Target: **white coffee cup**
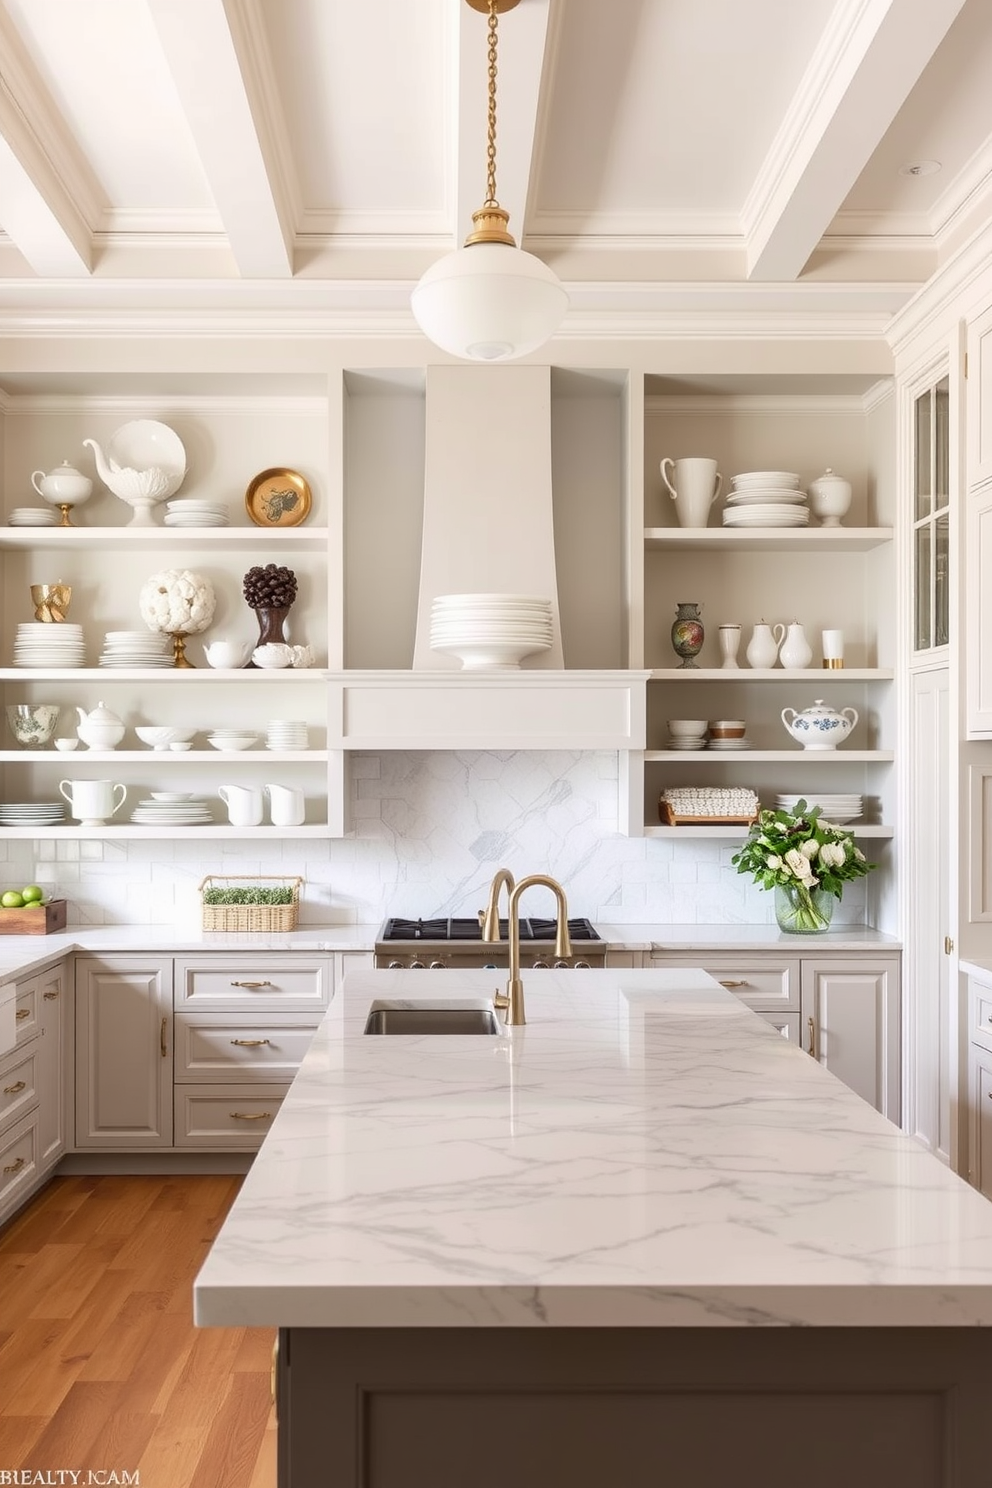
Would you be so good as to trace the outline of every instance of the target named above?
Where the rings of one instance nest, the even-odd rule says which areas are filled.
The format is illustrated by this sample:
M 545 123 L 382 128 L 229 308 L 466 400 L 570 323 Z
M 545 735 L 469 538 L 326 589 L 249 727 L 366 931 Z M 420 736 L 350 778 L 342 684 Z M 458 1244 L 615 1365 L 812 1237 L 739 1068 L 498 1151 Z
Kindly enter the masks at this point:
M 229 823 L 238 826 L 252 826 L 261 824 L 263 817 L 263 796 L 260 788 L 231 785 L 218 787 L 218 795 L 227 807 Z
M 278 784 L 267 784 L 262 788 L 268 793 L 270 818 L 273 825 L 288 826 L 302 825 L 305 819 L 305 798 L 302 789 Z
M 58 783 L 59 792 L 70 806 L 72 816 L 83 825 L 101 825 L 115 815 L 126 799 L 127 789 L 123 784 L 104 780 L 64 780 Z M 117 791 L 121 792 L 119 800 L 114 801 Z
M 717 468 L 717 461 L 711 458 L 695 457 L 673 460 L 666 457 L 661 461 L 660 468 L 663 481 L 676 505 L 676 510 L 680 526 L 688 528 L 706 528 L 710 508 L 720 492 L 722 485 L 722 476 Z

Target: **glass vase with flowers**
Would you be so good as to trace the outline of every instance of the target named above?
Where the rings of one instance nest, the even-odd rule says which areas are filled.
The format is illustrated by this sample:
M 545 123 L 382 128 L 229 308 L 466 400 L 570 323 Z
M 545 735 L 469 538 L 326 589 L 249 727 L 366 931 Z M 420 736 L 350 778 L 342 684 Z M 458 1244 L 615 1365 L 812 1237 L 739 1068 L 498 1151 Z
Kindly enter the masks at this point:
M 835 900 L 841 899 L 845 883 L 866 875 L 877 865 L 869 863 L 848 829 L 821 819 L 820 808 L 800 799 L 793 810 L 763 810 L 752 825 L 743 847 L 731 858 L 739 873 L 750 873 L 758 886 L 775 891 L 777 924 L 785 933 L 814 934 L 829 929 Z

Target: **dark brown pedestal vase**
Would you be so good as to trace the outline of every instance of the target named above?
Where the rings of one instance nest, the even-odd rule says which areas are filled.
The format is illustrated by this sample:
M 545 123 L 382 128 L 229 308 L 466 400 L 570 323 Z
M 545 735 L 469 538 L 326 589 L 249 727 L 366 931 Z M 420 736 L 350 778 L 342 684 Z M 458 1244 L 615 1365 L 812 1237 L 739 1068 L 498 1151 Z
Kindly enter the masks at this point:
M 284 631 L 284 623 L 290 612 L 290 606 L 284 607 L 258 607 L 255 612 L 259 627 L 259 636 L 256 646 L 268 644 L 288 644 Z M 250 658 L 243 669 L 258 669 Z

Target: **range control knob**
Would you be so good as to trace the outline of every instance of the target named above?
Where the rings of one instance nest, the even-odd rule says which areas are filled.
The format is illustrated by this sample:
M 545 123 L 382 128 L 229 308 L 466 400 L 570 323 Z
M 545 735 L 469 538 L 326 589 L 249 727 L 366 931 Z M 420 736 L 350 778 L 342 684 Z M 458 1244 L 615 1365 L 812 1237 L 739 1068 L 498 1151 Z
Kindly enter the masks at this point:
M 557 959 L 554 963 L 554 969 L 570 969 L 572 963 L 566 959 Z
M 388 963 L 388 969 L 403 969 L 403 963 L 398 960 L 393 960 Z
M 426 969 L 425 964 L 422 960 L 416 959 L 410 962 L 410 969 Z
M 591 964 L 587 961 L 579 959 L 573 963 L 575 968 L 580 969 L 591 969 Z
M 440 960 L 435 960 L 430 963 L 430 969 L 445 969 L 445 963 Z
M 542 960 L 535 960 L 532 969 L 549 969 L 549 963 Z

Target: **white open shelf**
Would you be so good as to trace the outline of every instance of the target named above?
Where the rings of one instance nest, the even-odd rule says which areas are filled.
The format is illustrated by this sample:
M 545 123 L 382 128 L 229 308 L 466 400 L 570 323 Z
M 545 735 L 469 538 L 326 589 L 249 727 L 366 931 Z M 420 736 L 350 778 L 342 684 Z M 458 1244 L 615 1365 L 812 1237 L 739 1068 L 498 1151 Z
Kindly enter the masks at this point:
M 644 755 L 645 761 L 658 761 L 674 764 L 710 765 L 732 763 L 778 763 L 823 765 L 865 762 L 891 762 L 895 757 L 894 751 L 846 749 L 822 750 L 722 750 L 714 751 L 704 750 L 647 750 Z
M 645 837 L 664 838 L 698 838 L 744 840 L 749 832 L 745 825 L 721 824 L 713 825 L 687 824 L 675 826 L 646 826 L 644 832 Z M 873 839 L 891 839 L 894 835 L 894 827 L 883 825 L 860 825 L 853 823 L 846 827 L 856 838 Z
M 694 551 L 725 549 L 740 553 L 777 551 L 810 552 L 865 552 L 893 541 L 892 528 L 733 528 L 692 529 L 653 527 L 644 530 L 644 545 L 648 549 L 661 547 Z
M 41 551 L 71 548 L 111 550 L 138 550 L 153 551 L 156 546 L 188 550 L 209 551 L 213 549 L 259 548 L 268 553 L 326 549 L 329 529 L 322 527 L 272 528 L 237 526 L 168 528 L 164 527 L 73 527 L 0 527 L 0 547 L 31 549 Z
M 744 664 L 736 668 L 685 668 L 679 667 L 651 669 L 649 681 L 695 681 L 700 682 L 773 681 L 858 682 L 893 681 L 895 673 L 892 668 L 847 668 L 835 669 L 819 668 L 787 669 L 782 667 L 770 668 L 751 668 Z

